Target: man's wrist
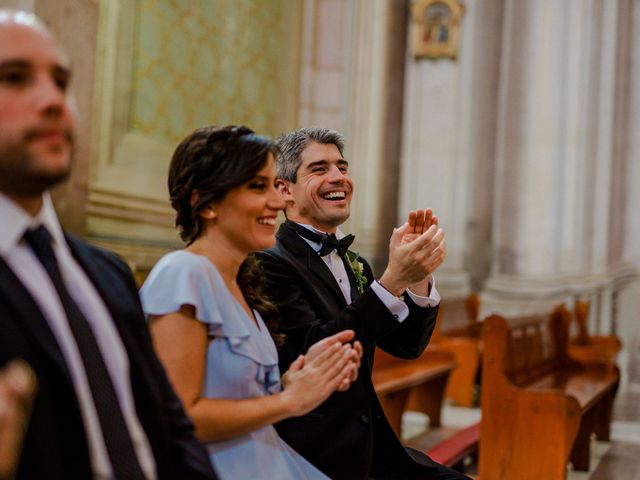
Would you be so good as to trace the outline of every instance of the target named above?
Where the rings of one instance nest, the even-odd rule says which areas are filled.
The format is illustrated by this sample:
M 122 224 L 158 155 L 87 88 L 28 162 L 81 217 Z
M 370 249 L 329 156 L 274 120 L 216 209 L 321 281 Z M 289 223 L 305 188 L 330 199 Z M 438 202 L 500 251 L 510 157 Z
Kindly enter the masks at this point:
M 378 284 L 382 287 L 392 295 L 397 298 L 400 299 L 406 288 L 402 288 L 396 287 L 391 282 L 387 283 L 384 278 L 384 276 L 377 280 Z
M 408 286 L 407 290 L 411 291 L 414 294 L 420 296 L 428 297 L 430 294 L 432 282 L 432 276 L 431 274 L 421 282 Z

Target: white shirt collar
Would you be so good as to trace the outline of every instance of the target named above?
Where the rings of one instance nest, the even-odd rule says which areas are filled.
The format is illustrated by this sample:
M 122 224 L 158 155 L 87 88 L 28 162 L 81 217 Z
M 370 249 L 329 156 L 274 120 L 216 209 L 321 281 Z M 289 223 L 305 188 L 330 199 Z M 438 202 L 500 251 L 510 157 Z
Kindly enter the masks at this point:
M 64 235 L 56 214 L 49 192 L 43 193 L 43 203 L 42 207 L 37 215 L 33 217 L 7 196 L 0 192 L 0 224 L 2 227 L 0 230 L 0 255 L 6 256 L 16 245 L 20 243 L 24 234 L 27 229 L 34 228 L 40 225 L 44 225 L 52 236 L 54 244 L 64 245 Z

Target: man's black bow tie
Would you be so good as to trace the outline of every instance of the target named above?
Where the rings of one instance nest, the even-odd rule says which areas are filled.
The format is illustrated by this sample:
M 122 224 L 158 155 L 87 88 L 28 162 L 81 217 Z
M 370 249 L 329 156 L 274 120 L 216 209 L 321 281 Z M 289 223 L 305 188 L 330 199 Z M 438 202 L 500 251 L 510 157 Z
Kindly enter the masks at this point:
M 350 246 L 353 242 L 356 237 L 352 234 L 346 236 L 341 239 L 337 239 L 334 233 L 328 233 L 322 240 L 322 246 L 319 252 L 319 256 L 324 256 L 330 253 L 335 249 L 339 255 L 343 256 L 347 251 Z
M 324 256 L 336 250 L 340 256 L 344 255 L 356 237 L 352 233 L 338 240 L 334 233 L 324 234 L 319 234 L 293 222 L 289 222 L 289 223 L 299 235 L 321 245 L 321 250 L 317 253 L 321 256 Z

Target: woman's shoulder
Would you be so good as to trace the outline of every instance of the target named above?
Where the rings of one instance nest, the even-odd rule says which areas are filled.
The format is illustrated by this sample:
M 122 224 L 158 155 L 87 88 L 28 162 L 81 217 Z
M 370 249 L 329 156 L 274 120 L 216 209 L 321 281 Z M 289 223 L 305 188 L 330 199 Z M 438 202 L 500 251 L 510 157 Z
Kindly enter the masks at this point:
M 161 257 L 160 259 L 154 267 L 154 270 L 159 268 L 162 269 L 206 269 L 207 263 L 211 265 L 211 267 L 215 268 L 211 262 L 206 257 L 192 253 L 183 249 L 170 252 Z
M 152 269 L 140 290 L 140 296 L 146 313 L 155 315 L 176 311 L 184 304 L 193 305 L 199 312 L 200 319 L 205 320 L 213 314 L 213 299 L 224 295 L 226 288 L 214 265 L 205 257 L 194 254 L 184 250 L 169 253 L 162 257 Z
M 167 254 L 162 257 L 152 269 L 145 283 L 149 282 L 154 283 L 159 281 L 163 282 L 168 281 L 174 283 L 179 280 L 182 281 L 201 281 L 205 280 L 209 283 L 217 283 L 219 276 L 218 272 L 213 263 L 206 257 L 189 252 L 185 250 L 178 250 Z

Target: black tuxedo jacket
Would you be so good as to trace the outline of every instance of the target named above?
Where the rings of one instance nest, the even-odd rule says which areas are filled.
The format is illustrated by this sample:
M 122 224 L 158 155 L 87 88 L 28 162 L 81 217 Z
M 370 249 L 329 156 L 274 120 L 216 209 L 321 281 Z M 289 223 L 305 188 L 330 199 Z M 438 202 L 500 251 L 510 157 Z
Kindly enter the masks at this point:
M 22 358 L 31 365 L 37 375 L 38 386 L 17 475 L 18 479 L 45 479 L 84 480 L 92 478 L 87 439 L 79 405 L 63 355 L 42 313 L 28 292 L 5 262 L 0 257 L 0 367 L 13 358 Z M 87 274 L 107 306 L 128 354 L 131 382 L 138 416 L 150 442 L 157 467 L 159 479 L 216 479 L 206 453 L 193 434 L 193 426 L 184 413 L 180 402 L 173 391 L 153 350 L 134 280 L 127 266 L 112 254 L 88 245 L 69 236 L 67 241 L 75 258 Z
M 347 391 L 335 393 L 317 409 L 304 416 L 286 420 L 275 426 L 285 441 L 333 479 L 365 479 L 371 476 L 377 479 L 427 478 L 434 464 L 428 457 L 403 447 L 387 422 L 376 395 L 371 379 L 375 345 L 395 356 L 406 359 L 417 358 L 426 348 L 435 324 L 437 308 L 420 308 L 409 299 L 405 299 L 410 311 L 409 317 L 400 324 L 369 286 L 373 279 L 372 269 L 363 258 L 358 259 L 363 265 L 368 287 L 348 306 L 336 281 L 326 264 L 286 222 L 277 231 L 275 247 L 257 254 L 265 271 L 268 295 L 276 304 L 280 313 L 280 332 L 286 334 L 285 344 L 279 349 L 281 371 L 285 372 L 293 360 L 315 342 L 344 329 L 353 329 L 365 348 L 358 378 Z

